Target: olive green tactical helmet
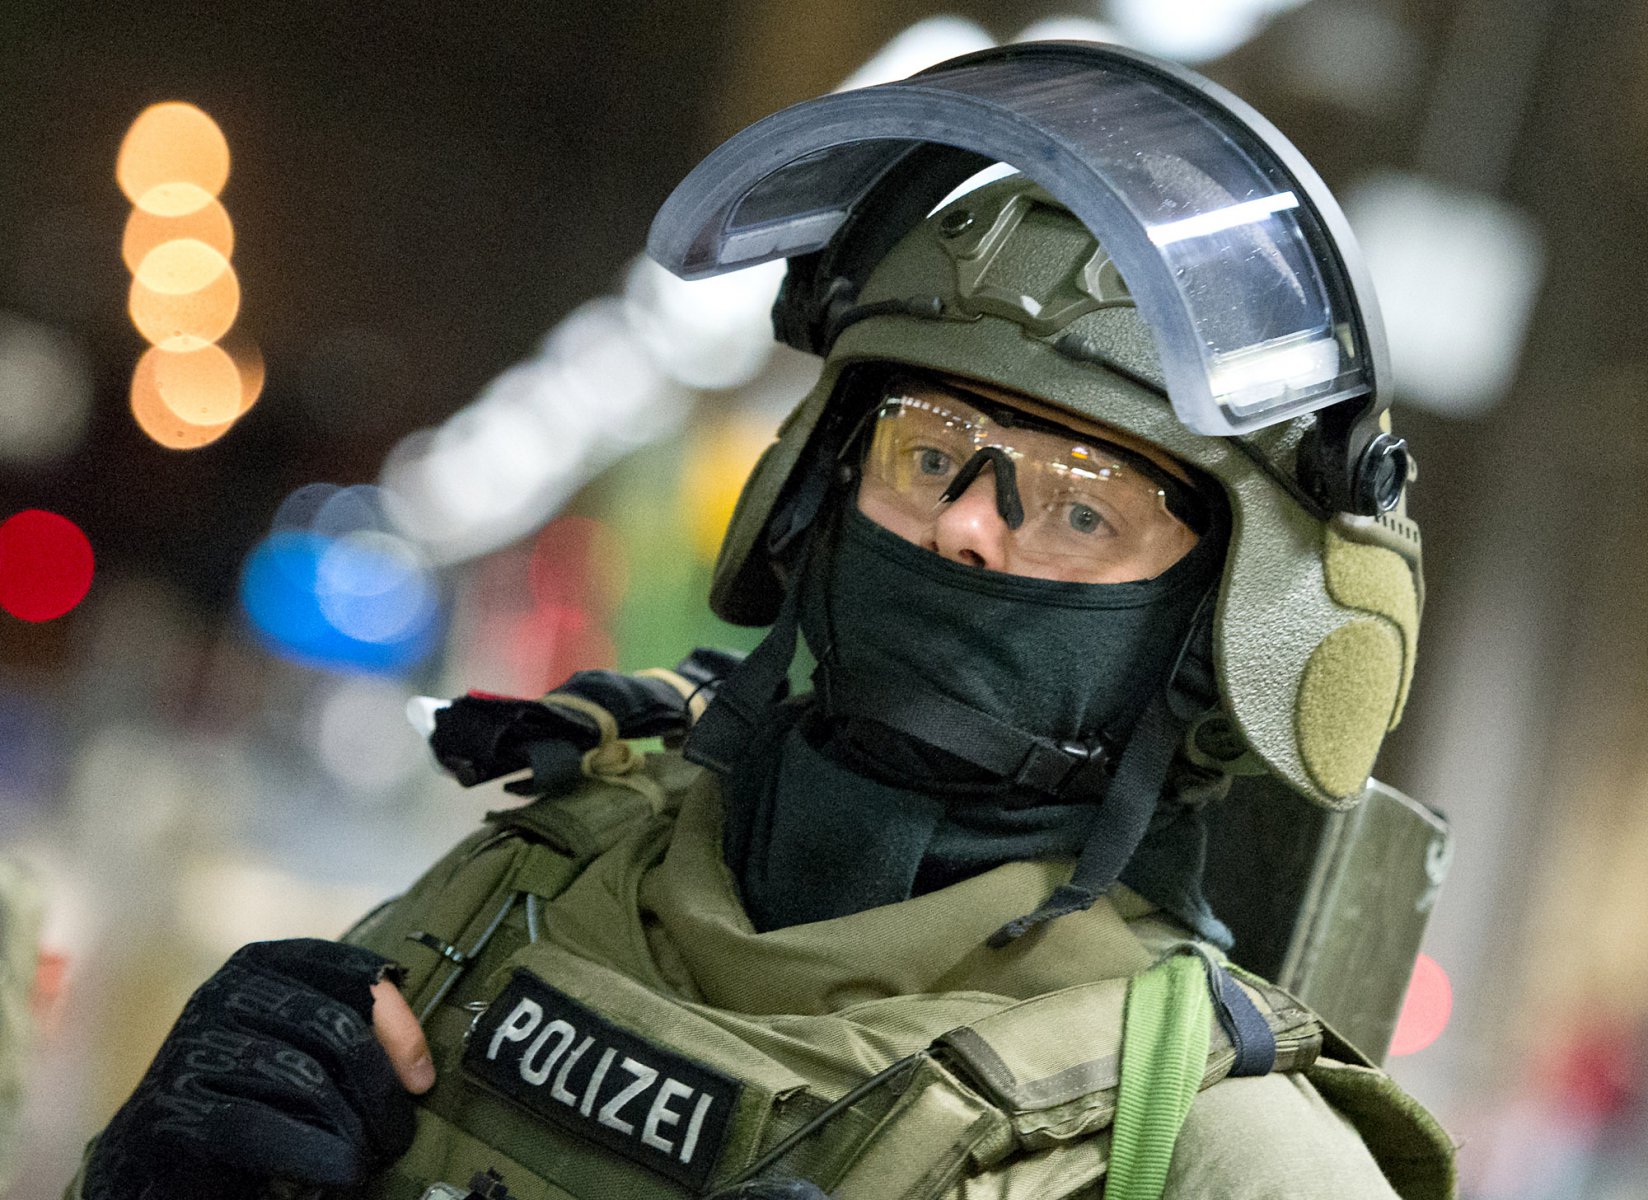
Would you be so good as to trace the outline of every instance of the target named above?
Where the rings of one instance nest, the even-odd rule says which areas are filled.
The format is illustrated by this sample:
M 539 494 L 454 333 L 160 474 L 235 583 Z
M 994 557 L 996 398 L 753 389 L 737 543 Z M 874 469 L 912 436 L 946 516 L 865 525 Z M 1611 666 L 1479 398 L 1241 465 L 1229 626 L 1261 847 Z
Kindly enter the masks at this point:
M 1214 619 L 1214 656 L 1221 703 L 1242 745 L 1218 756 L 1233 760 L 1245 748 L 1299 792 L 1326 808 L 1350 807 L 1361 796 L 1384 735 L 1400 718 L 1412 674 L 1422 593 L 1419 532 L 1401 502 L 1378 516 L 1318 515 L 1297 483 L 1296 454 L 1315 416 L 1299 417 L 1235 439 L 1189 432 L 1169 406 L 1153 340 L 1118 271 L 1088 230 L 1040 188 L 1015 175 L 949 201 L 902 238 L 870 273 L 850 319 L 831 345 L 818 383 L 783 425 L 743 490 L 717 562 L 710 603 L 718 614 L 738 624 L 769 624 L 777 611 L 781 590 L 766 548 L 768 523 L 847 366 L 863 362 L 897 362 L 1003 387 L 1140 437 L 1220 481 L 1234 521 Z

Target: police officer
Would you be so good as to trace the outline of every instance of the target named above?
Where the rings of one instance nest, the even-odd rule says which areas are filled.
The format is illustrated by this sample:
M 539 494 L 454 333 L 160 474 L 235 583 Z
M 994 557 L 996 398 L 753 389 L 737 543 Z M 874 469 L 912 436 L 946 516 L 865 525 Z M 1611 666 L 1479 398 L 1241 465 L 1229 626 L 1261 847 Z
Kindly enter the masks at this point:
M 92 1148 L 77 1193 L 85 1197 L 253 1194 L 268 1179 L 405 1198 L 647 1195 L 1437 1197 L 1452 1194 L 1451 1146 L 1431 1118 L 1292 998 L 1225 961 L 1231 935 L 1202 894 L 1206 807 L 1255 762 L 1319 805 L 1354 804 L 1408 687 L 1418 610 L 1418 540 L 1402 504 L 1408 464 L 1376 398 L 1378 324 L 1333 238 L 1331 202 L 1296 158 L 1271 153 L 1256 116 L 1182 72 L 1108 47 L 1022 47 L 948 64 L 926 79 L 800 105 L 737 137 L 690 177 L 662 213 L 652 249 L 670 265 L 700 272 L 783 252 L 792 266 L 775 318 L 781 337 L 825 355 L 824 371 L 746 485 L 717 569 L 711 604 L 728 619 L 772 626 L 758 650 L 712 688 L 688 666 L 634 683 L 587 677 L 531 706 L 452 705 L 435 745 L 462 776 L 529 764 L 542 800 L 501 814 L 341 945 L 309 941 L 248 946 L 196 994 L 139 1089 Z M 617 735 L 667 731 L 660 709 L 697 722 L 680 751 L 640 758 Z M 991 156 L 1049 168 L 941 197 Z M 816 661 L 811 692 L 785 698 L 800 639 Z

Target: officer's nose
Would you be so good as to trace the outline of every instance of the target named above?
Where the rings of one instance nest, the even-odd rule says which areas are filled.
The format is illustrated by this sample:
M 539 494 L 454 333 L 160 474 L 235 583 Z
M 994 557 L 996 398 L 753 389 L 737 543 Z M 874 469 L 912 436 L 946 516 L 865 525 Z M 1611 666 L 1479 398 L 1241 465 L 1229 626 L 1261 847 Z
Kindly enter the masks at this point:
M 956 499 L 941 506 L 933 528 L 933 538 L 927 548 L 950 560 L 997 571 L 1008 571 L 1009 528 L 997 509 L 994 467 L 986 467 Z

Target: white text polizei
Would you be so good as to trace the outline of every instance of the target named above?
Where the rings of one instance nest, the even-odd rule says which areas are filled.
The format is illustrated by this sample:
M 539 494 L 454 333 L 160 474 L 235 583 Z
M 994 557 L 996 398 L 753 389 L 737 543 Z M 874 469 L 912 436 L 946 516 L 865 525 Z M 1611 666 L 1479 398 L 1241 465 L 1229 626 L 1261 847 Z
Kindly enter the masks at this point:
M 500 994 L 478 1018 L 465 1044 L 464 1070 L 504 1096 L 554 1124 L 701 1191 L 716 1167 L 744 1086 L 740 1080 L 613 1021 L 529 972 L 518 969 Z
M 524 1082 L 537 1088 L 548 1084 L 551 1098 L 625 1136 L 635 1135 L 635 1118 L 641 1119 L 640 1140 L 657 1151 L 672 1155 L 683 1164 L 691 1163 L 705 1119 L 713 1103 L 712 1095 L 702 1094 L 692 1103 L 696 1089 L 626 1054 L 615 1063 L 620 1050 L 610 1046 L 600 1048 L 598 1058 L 578 1092 L 568 1089 L 573 1070 L 596 1044 L 594 1035 L 582 1035 L 571 1023 L 559 1018 L 544 1022 L 543 1006 L 523 996 L 493 1035 L 486 1056 L 495 1060 L 503 1043 L 531 1040 L 519 1057 L 518 1072 Z M 678 1101 L 691 1105 L 684 1132 L 677 1142 L 665 1137 L 662 1131 L 680 1124 L 684 1113 L 672 1106 Z M 610 1077 L 617 1086 L 605 1088 L 605 1100 L 596 1106 Z M 642 1099 L 651 1092 L 650 1105 Z

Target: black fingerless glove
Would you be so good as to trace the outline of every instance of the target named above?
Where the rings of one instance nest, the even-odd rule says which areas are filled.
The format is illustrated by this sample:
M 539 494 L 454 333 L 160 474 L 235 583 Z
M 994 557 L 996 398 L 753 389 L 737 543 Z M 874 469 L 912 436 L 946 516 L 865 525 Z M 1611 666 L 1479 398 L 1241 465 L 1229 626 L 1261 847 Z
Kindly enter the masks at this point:
M 391 969 L 387 959 L 361 948 L 312 938 L 244 946 L 192 996 L 139 1086 L 98 1139 L 85 1169 L 83 1200 L 232 1200 L 253 1196 L 266 1180 L 279 1179 L 325 1188 L 351 1187 L 406 1150 L 413 1136 L 413 1104 L 372 1031 L 370 987 Z

